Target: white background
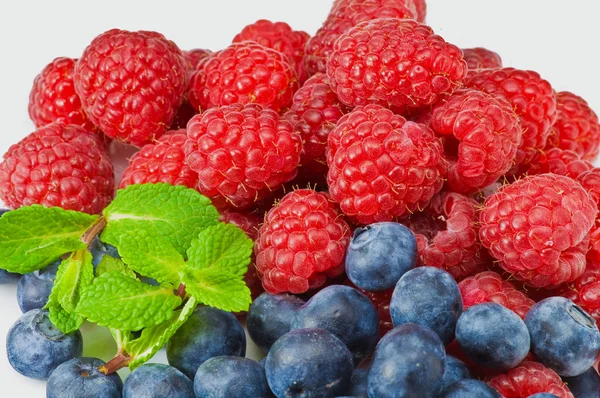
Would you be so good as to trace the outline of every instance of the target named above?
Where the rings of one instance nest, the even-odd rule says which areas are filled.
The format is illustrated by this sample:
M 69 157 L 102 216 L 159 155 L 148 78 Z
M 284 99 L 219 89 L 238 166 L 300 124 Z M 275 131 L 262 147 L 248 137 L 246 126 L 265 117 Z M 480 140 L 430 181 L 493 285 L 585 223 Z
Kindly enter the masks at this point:
M 235 0 L 173 1 L 167 2 L 110 0 L 88 2 L 72 1 L 17 1 L 5 2 L 0 8 L 0 153 L 33 130 L 27 114 L 28 97 L 32 81 L 45 65 L 58 56 L 78 57 L 89 42 L 97 35 L 111 28 L 156 30 L 177 43 L 182 49 L 205 48 L 216 50 L 225 47 L 243 26 L 260 18 L 285 21 L 295 28 L 313 34 L 325 18 L 333 0 Z M 448 41 L 462 47 L 484 46 L 499 52 L 507 66 L 536 70 L 558 90 L 568 90 L 584 97 L 595 110 L 600 111 L 600 26 L 597 19 L 600 14 L 600 3 L 596 0 L 571 0 L 567 2 L 555 0 L 429 0 L 427 23 Z M 16 286 L 0 286 L 0 376 L 1 396 L 45 397 L 44 383 L 27 379 L 14 372 L 6 360 L 4 342 L 6 332 L 20 314 L 15 298 Z M 84 355 L 108 359 L 114 349 L 108 334 L 103 329 L 94 330 L 88 324 L 84 328 L 85 344 Z

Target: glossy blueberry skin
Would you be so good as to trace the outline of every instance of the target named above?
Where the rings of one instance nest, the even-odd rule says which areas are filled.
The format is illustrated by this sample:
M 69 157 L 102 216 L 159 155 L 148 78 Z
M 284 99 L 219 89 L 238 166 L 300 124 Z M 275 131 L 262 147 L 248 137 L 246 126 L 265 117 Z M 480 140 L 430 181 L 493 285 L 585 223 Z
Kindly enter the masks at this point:
M 472 377 L 468 368 L 464 362 L 452 356 L 447 355 L 446 359 L 444 376 L 443 377 L 441 391 L 443 393 L 449 389 L 452 385 L 461 380 L 465 379 L 469 379 Z
M 539 362 L 556 371 L 559 375 L 570 377 L 580 375 L 593 365 L 600 351 L 600 333 L 594 319 L 582 309 L 566 298 L 558 297 L 551 297 L 541 301 L 531 308 L 525 318 L 525 322 L 529 330 L 531 338 L 531 351 Z
M 115 258 L 120 258 L 117 248 L 109 244 L 107 244 L 101 241 L 97 235 L 91 242 L 89 248 L 92 255 L 92 263 L 95 269 L 105 255 Z
M 429 328 L 436 332 L 445 345 L 449 344 L 454 338 L 457 321 L 463 310 L 462 297 L 458 285 L 452 276 L 444 270 L 432 267 L 420 267 L 405 273 L 395 286 L 390 305 L 390 313 L 394 327 L 406 323 L 416 323 Z
M 22 315 L 10 329 L 7 335 L 6 346 L 8 359 L 13 368 L 18 372 L 27 377 L 44 380 L 48 378 L 51 372 L 61 364 L 73 358 L 81 356 L 83 347 L 82 336 L 79 331 L 66 335 L 56 329 L 49 319 L 47 311 L 35 309 Z
M 481 381 L 473 379 L 463 379 L 454 384 L 444 393 L 439 396 L 442 398 L 502 398 L 502 396 L 496 391 L 485 383 Z
M 568 386 L 575 398 L 600 398 L 600 376 L 594 368 L 591 368 L 579 376 L 571 377 L 563 377 L 563 380 Z
M 401 277 L 408 271 L 415 267 L 417 259 L 417 244 L 414 234 L 406 227 L 396 222 L 382 222 L 372 224 L 362 228 L 357 228 L 347 250 L 345 265 L 347 275 L 352 282 L 360 288 L 369 291 L 379 291 L 393 288 Z
M 42 270 L 35 271 L 29 274 L 23 275 L 19 281 L 17 289 L 17 301 L 22 312 L 24 313 L 34 309 L 42 309 L 46 304 L 54 283 L 60 260 L 58 260 Z
M 0 269 L 0 285 L 14 283 L 19 281 L 22 275 L 20 274 L 12 273 L 7 271 L 3 269 Z
M 531 395 L 527 398 L 560 398 L 555 395 L 550 393 L 537 393 L 535 394 Z
M 190 379 L 174 367 L 162 364 L 147 363 L 134 370 L 127 378 L 123 386 L 123 398 L 160 398 L 164 397 L 175 398 L 195 398 L 193 384 Z
M 218 398 L 241 397 L 272 397 L 267 382 L 264 368 L 257 362 L 250 359 L 231 356 L 214 357 L 206 361 L 199 367 L 194 380 L 195 397 Z
M 63 363 L 55 369 L 49 377 L 46 389 L 46 398 L 94 398 L 98 397 L 107 398 L 120 398 L 123 387 L 123 383 L 118 374 L 114 373 L 107 376 L 96 369 L 106 363 L 98 358 L 85 358 L 75 358 Z
M 353 368 L 353 361 L 352 356 L 345 344 L 331 333 L 322 329 L 301 329 L 291 331 L 276 341 L 269 352 L 266 364 L 266 374 L 268 383 L 271 390 L 278 398 L 304 398 L 321 397 L 325 398 L 341 396 L 349 389 Z
M 394 328 L 381 339 L 376 349 L 368 377 L 368 389 L 369 397 L 386 398 L 398 398 L 402 397 L 419 398 L 428 398 L 436 395 L 442 386 L 446 357 L 444 346 L 436 333 L 429 329 L 420 325 L 408 323 Z
M 351 378 L 350 387 L 347 393 L 347 396 L 357 398 L 368 398 L 368 369 L 355 369 L 353 373 Z
M 304 301 L 297 297 L 290 294 L 284 294 L 272 295 L 265 292 L 255 299 L 251 305 L 247 315 L 247 329 L 252 341 L 267 353 L 276 340 L 291 330 L 291 324 L 297 312 L 304 303 Z
M 492 369 L 507 370 L 517 366 L 528 354 L 530 347 L 530 339 L 528 330 L 521 318 L 514 312 L 496 303 L 486 303 L 469 307 L 459 318 L 456 329 L 456 338 L 462 349 L 474 362 Z
M 303 305 L 297 312 L 291 326 L 291 330 L 314 328 L 328 330 L 341 340 L 349 349 L 353 355 L 355 367 L 357 366 L 372 353 L 379 339 L 380 331 L 377 310 L 370 300 L 363 294 L 352 287 L 341 285 L 331 285 L 320 291 Z
M 168 343 L 167 350 L 167 358 L 170 365 L 178 369 L 192 381 L 199 366 L 205 361 L 212 357 L 226 355 L 244 357 L 246 350 L 246 338 L 243 328 L 234 315 L 211 307 L 201 307 L 196 309 L 187 321 L 175 334 Z

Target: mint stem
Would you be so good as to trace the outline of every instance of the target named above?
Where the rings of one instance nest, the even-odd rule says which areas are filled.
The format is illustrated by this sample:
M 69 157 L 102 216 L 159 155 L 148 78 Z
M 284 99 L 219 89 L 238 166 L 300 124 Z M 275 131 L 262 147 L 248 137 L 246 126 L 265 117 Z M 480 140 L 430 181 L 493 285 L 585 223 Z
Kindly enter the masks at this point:
M 98 371 L 106 375 L 109 375 L 128 365 L 132 358 L 130 355 L 125 352 L 120 352 L 112 359 L 103 366 L 98 367 Z
M 84 243 L 88 246 L 94 238 L 97 235 L 106 227 L 107 223 L 106 219 L 102 216 L 84 233 L 84 234 L 81 239 L 83 243 Z
M 175 293 L 175 295 L 180 297 L 183 301 L 185 299 L 186 293 L 186 288 L 185 284 L 181 283 L 177 289 Z

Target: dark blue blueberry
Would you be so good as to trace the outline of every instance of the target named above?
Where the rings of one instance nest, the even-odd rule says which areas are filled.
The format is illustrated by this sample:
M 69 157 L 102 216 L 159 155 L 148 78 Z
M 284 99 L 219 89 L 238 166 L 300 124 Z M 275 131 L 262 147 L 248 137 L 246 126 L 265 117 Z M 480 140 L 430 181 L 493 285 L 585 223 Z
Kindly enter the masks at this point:
M 473 379 L 463 379 L 454 384 L 444 393 L 439 396 L 442 398 L 502 398 L 502 396 L 496 391 L 485 383 L 481 381 Z
M 272 295 L 268 293 L 264 293 L 254 300 L 249 309 L 247 316 L 247 327 L 248 333 L 254 343 L 267 353 L 276 340 L 291 330 L 291 325 L 296 313 L 304 303 L 304 301 L 290 294 L 284 294 Z
M 531 351 L 539 362 L 556 371 L 559 375 L 570 377 L 580 375 L 591 367 L 600 353 L 600 333 L 594 319 L 582 309 L 566 298 L 558 297 L 552 297 L 541 301 L 534 306 L 525 317 L 525 321 L 531 336 Z
M 246 337 L 242 327 L 234 315 L 211 307 L 201 307 L 196 309 L 187 321 L 170 340 L 167 347 L 167 358 L 170 365 L 177 368 L 192 380 L 199 366 L 208 359 L 217 356 L 229 355 L 245 357 L 246 345 Z
M 437 333 L 444 344 L 449 344 L 454 338 L 457 321 L 463 310 L 462 297 L 457 283 L 449 273 L 440 269 L 432 267 L 419 267 L 404 274 L 397 284 L 391 299 L 390 310 L 393 325 L 396 326 L 407 323 L 416 323 L 428 327 Z
M 263 369 L 266 365 L 266 357 L 263 358 L 259 361 L 258 362 L 262 367 L 263 365 Z
M 351 378 L 350 387 L 347 393 L 347 396 L 357 398 L 368 398 L 368 369 L 355 369 L 353 373 Z
M 355 366 L 357 366 L 372 353 L 379 339 L 379 322 L 376 308 L 366 296 L 352 287 L 341 285 L 331 285 L 320 291 L 303 305 L 297 312 L 291 325 L 292 329 L 305 329 L 314 328 L 328 330 L 341 340 L 352 352 Z
M 92 263 L 95 269 L 105 255 L 115 258 L 120 258 L 117 248 L 109 244 L 102 242 L 97 235 L 90 243 L 89 249 L 92 255 Z
M 0 217 L 11 210 L 8 209 L 2 209 L 4 208 L 0 209 Z
M 579 376 L 571 377 L 563 377 L 563 381 L 567 383 L 568 387 L 574 396 L 574 398 L 600 398 L 600 376 L 594 368 L 591 368 Z
M 242 397 L 270 397 L 271 395 L 267 382 L 264 368 L 257 362 L 250 359 L 231 356 L 217 356 L 206 361 L 199 367 L 194 380 L 194 389 L 196 397 L 219 398 Z
M 369 397 L 388 398 L 406 397 L 417 398 L 423 398 L 435 396 L 440 390 L 443 379 L 446 356 L 444 346 L 437 334 L 430 329 L 417 324 L 402 324 L 393 329 L 384 336 L 377 346 L 368 377 L 368 387 Z
M 144 276 L 139 276 L 140 281 L 149 285 L 154 286 L 158 286 L 160 285 L 157 280 Z
M 22 275 L 20 274 L 12 273 L 7 271 L 3 269 L 0 269 L 0 285 L 14 283 L 19 281 Z
M 448 388 L 457 382 L 464 379 L 470 379 L 471 377 L 470 371 L 464 362 L 452 356 L 448 355 L 447 354 L 445 366 L 445 370 L 442 383 L 441 391 L 442 393 L 448 390 Z
M 529 333 L 522 319 L 514 312 L 496 303 L 486 303 L 473 306 L 464 311 L 458 321 L 456 329 L 456 338 L 462 349 L 474 362 L 492 369 L 507 370 L 516 366 L 525 358 L 529 351 L 530 345 Z
M 37 379 L 47 379 L 51 372 L 61 364 L 73 358 L 81 356 L 82 352 L 82 337 L 79 331 L 66 335 L 59 331 L 49 320 L 47 311 L 36 309 L 23 314 L 9 330 L 7 336 L 6 345 L 8 360 L 14 369 L 25 376 Z
M 118 374 L 114 373 L 110 375 L 106 375 L 98 371 L 98 367 L 106 363 L 98 358 L 85 358 L 75 358 L 63 363 L 55 369 L 49 377 L 46 389 L 46 397 L 49 398 L 121 398 L 121 392 L 123 388 L 123 384 L 121 379 Z
M 127 378 L 123 386 L 123 398 L 162 398 L 166 397 L 173 398 L 195 398 L 193 382 L 190 379 L 174 367 L 162 364 L 150 363 L 152 364 L 145 364 L 134 370 Z
M 33 309 L 40 309 L 45 306 L 52 289 L 58 268 L 61 260 L 56 261 L 56 262 L 41 270 L 35 271 L 29 274 L 23 275 L 18 284 L 17 291 L 17 300 L 20 308 L 23 313 L 27 312 Z
M 550 393 L 542 392 L 543 393 L 538 393 L 531 395 L 528 397 L 526 398 L 559 398 L 559 397 L 555 395 Z
M 401 277 L 408 271 L 415 267 L 417 259 L 417 244 L 414 234 L 406 227 L 398 223 L 390 222 L 383 222 L 369 225 L 363 228 L 357 228 L 347 250 L 345 266 L 347 275 L 352 282 L 360 288 L 369 291 L 379 291 L 393 288 Z
M 349 387 L 353 369 L 353 361 L 352 356 L 346 345 L 331 333 L 322 329 L 302 329 L 289 332 L 276 341 L 269 352 L 266 364 L 266 374 L 269 386 L 276 397 L 296 398 L 321 397 L 326 398 L 339 396 L 345 393 Z

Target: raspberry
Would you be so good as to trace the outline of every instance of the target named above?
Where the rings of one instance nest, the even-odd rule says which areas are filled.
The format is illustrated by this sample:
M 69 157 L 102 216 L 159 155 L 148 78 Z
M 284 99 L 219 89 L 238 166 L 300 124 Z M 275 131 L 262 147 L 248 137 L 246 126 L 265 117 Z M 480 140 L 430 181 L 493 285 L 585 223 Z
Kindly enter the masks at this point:
M 482 69 L 469 74 L 465 82 L 465 86 L 503 97 L 509 101 L 520 118 L 523 132 L 523 138 L 516 157 L 516 165 L 529 164 L 538 151 L 545 148 L 551 127 L 556 119 L 556 96 L 549 82 L 541 78 L 538 73 L 510 68 L 500 69 Z
M 590 161 L 594 161 L 600 150 L 600 126 L 597 114 L 592 110 L 584 99 L 576 95 L 569 92 L 559 92 L 556 94 L 557 104 L 557 118 L 551 130 L 547 145 L 548 148 L 556 147 L 574 151 L 584 159 Z
M 187 140 L 184 148 L 190 168 L 199 174 L 198 191 L 209 197 L 225 200 L 237 207 L 246 207 L 265 197 L 283 183 L 291 180 L 296 176 L 302 148 L 301 138 L 292 125 L 274 111 L 255 104 L 244 105 L 237 104 L 210 109 L 195 117 L 189 122 L 187 130 Z
M 539 363 L 530 361 L 525 361 L 516 368 L 510 370 L 506 373 L 494 377 L 488 384 L 495 389 L 501 394 L 503 398 L 515 398 L 528 397 L 534 394 L 544 392 L 553 394 L 560 398 L 573 398 L 573 396 L 558 374 Z
M 551 173 L 570 177 L 575 179 L 584 172 L 590 171 L 593 167 L 591 163 L 585 160 L 582 160 L 578 154 L 569 150 L 564 150 L 557 148 L 553 148 L 546 151 L 537 153 L 532 161 L 527 173 L 531 175 Z
M 110 137 L 139 146 L 161 136 L 172 122 L 176 111 L 182 101 L 187 79 L 184 57 L 178 47 L 159 33 L 143 31 L 133 32 L 114 29 L 97 36 L 85 50 L 75 67 L 74 76 L 75 88 L 82 101 L 83 107 L 90 120 Z
M 47 206 L 58 206 L 68 210 L 82 211 L 91 214 L 99 213 L 112 199 L 114 182 L 112 166 L 105 152 L 98 143 L 99 138 L 95 134 L 85 131 L 82 127 L 57 123 L 53 123 L 40 128 L 18 143 L 12 146 L 4 156 L 4 160 L 0 165 L 0 198 L 9 206 L 13 208 L 35 204 Z
M 430 28 L 411 20 L 386 18 L 360 23 L 339 38 L 335 43 L 333 52 L 327 62 L 327 72 L 332 88 L 344 104 L 356 106 L 372 103 L 395 107 L 402 111 L 431 105 L 439 99 L 441 94 L 452 93 L 462 82 L 467 73 L 467 66 L 460 49 L 453 45 L 447 43 Z
M 120 184 L 120 188 L 124 188 L 129 185 L 135 184 L 154 183 L 162 182 L 174 185 L 183 185 L 189 188 L 196 188 L 198 177 L 197 173 L 190 168 L 185 162 L 185 154 L 183 148 L 187 137 L 184 129 L 176 131 L 169 132 L 160 138 L 157 142 L 145 145 L 130 160 L 129 165 L 125 170 Z
M 585 310 L 589 314 L 600 324 L 600 269 L 588 267 L 584 273 L 578 278 L 563 288 L 562 287 L 556 295 L 566 297 Z
M 31 92 L 30 92 L 28 109 L 30 118 L 34 123 L 37 128 L 55 122 L 78 125 L 83 127 L 87 130 L 93 131 L 95 127 L 89 120 L 83 111 L 81 101 L 75 90 L 73 76 L 76 59 L 62 57 L 55 59 L 43 69 L 41 73 L 35 78 Z
M 448 174 L 448 184 L 451 190 L 463 193 L 474 192 L 495 182 L 512 167 L 522 135 L 522 130 L 517 116 L 508 102 L 500 98 L 474 90 L 461 90 L 433 107 L 431 114 L 427 116 L 428 126 L 445 141 L 445 152 L 450 164 Z
M 288 106 L 291 102 L 293 94 L 299 86 L 297 77 L 286 56 L 277 51 L 253 42 L 233 43 L 222 51 L 214 53 L 199 64 L 196 72 L 192 75 L 189 87 L 188 98 L 193 107 L 200 109 L 207 109 L 217 106 L 254 103 L 269 107 L 277 111 Z
M 596 218 L 597 208 L 591 197 L 582 186 L 570 178 L 551 174 L 544 174 L 536 176 L 528 177 L 506 186 L 487 199 L 480 215 L 481 226 L 479 235 L 483 245 L 489 249 L 492 256 L 501 261 L 500 266 L 507 271 L 515 274 L 516 278 L 525 281 L 536 287 L 553 287 L 565 282 L 572 281 L 582 274 L 586 266 L 585 256 L 589 242 L 589 232 Z
M 185 130 L 189 121 L 194 116 L 198 113 L 186 99 L 180 106 L 177 111 L 175 115 L 174 119 L 170 127 L 170 130 L 181 130 L 181 129 Z
M 302 136 L 303 143 L 303 151 L 301 161 L 302 167 L 314 174 L 321 174 L 327 172 L 326 157 L 327 139 L 332 129 L 347 110 L 345 106 L 340 103 L 335 93 L 331 90 L 327 76 L 321 73 L 317 73 L 308 80 L 294 95 L 292 106 L 284 116 Z
M 419 265 L 426 266 L 431 266 L 443 269 L 450 273 L 457 281 L 484 269 L 484 258 L 478 238 L 478 223 L 477 202 L 458 193 L 443 193 L 433 197 L 430 206 L 422 212 L 413 214 L 404 222 L 415 234 L 419 255 Z
M 212 53 L 212 51 L 205 49 L 194 49 L 186 51 L 182 51 L 182 53 L 186 62 L 186 67 L 187 65 L 188 72 L 192 72 L 196 70 L 196 68 L 200 61 L 204 59 L 209 57 Z
M 302 189 L 287 194 L 278 205 L 272 208 L 265 217 L 265 221 L 259 230 L 259 235 L 254 247 L 257 268 L 262 277 L 263 286 L 267 292 L 274 294 L 284 292 L 299 294 L 323 285 L 327 276 L 333 277 L 343 274 L 345 252 L 350 240 L 351 231 L 347 223 L 341 218 L 327 194 L 307 189 Z
M 492 51 L 485 48 L 477 47 L 475 48 L 463 49 L 464 58 L 468 65 L 469 70 L 484 69 L 491 69 L 502 68 L 502 60 L 500 56 L 496 53 Z
M 367 224 L 377 221 L 387 221 L 425 207 L 433 196 L 442 188 L 445 169 L 442 145 L 427 126 L 408 121 L 379 105 L 372 104 L 364 107 L 358 107 L 348 114 L 343 116 L 329 136 L 327 161 L 329 168 L 327 177 L 331 196 L 340 206 L 343 213 L 357 219 L 360 223 Z
M 266 47 L 274 49 L 287 56 L 290 62 L 293 67 L 300 82 L 304 82 L 307 78 L 303 63 L 304 49 L 310 35 L 303 31 L 294 31 L 286 22 L 273 22 L 265 19 L 261 19 L 252 24 L 245 26 L 240 33 L 235 36 L 232 42 L 254 41 Z
M 485 271 L 465 279 L 458 284 L 463 298 L 463 302 L 464 310 L 474 305 L 491 302 L 499 304 L 513 311 L 523 318 L 535 303 L 535 302 L 524 293 L 516 289 L 511 283 L 506 281 L 497 273 L 490 271 Z
M 414 0 L 414 3 L 416 8 L 417 16 L 416 20 L 423 23 L 425 22 L 427 9 L 426 0 Z

